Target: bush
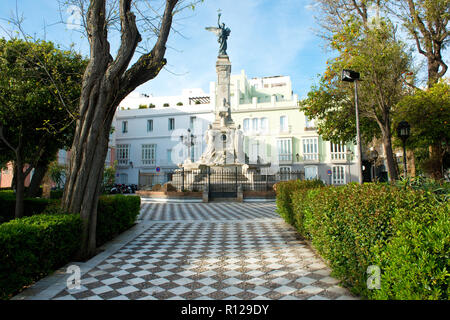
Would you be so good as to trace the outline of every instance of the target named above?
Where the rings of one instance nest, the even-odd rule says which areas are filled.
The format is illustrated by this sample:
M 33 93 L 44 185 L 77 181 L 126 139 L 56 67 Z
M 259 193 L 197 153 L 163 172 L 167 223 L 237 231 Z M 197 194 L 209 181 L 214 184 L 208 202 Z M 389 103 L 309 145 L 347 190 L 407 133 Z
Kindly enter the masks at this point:
M 149 108 L 155 108 L 156 106 L 152 103 L 150 103 L 149 106 Z
M 183 103 L 182 102 L 178 102 L 177 105 L 178 106 L 183 106 Z
M 51 190 L 50 193 L 50 199 L 61 199 L 63 195 L 63 191 L 65 190 L 61 189 L 59 190 Z
M 67 263 L 75 254 L 81 240 L 81 228 L 82 224 L 79 215 L 37 215 L 14 220 L 0 225 L 0 299 L 6 299 L 17 293 L 24 287 L 39 279 Z
M 164 102 L 163 107 L 169 107 L 169 103 L 165 103 Z
M 97 246 L 100 246 L 134 225 L 137 217 L 140 212 L 140 197 L 138 196 L 110 195 L 111 196 L 101 196 L 99 200 L 97 212 L 97 223 L 96 238 Z
M 0 214 L 0 223 L 6 222 L 14 219 L 15 215 L 15 210 L 16 200 L 14 192 L 8 192 L 2 191 L 0 194 L 0 205 L 1 209 Z M 42 198 L 24 198 L 24 216 L 26 217 L 42 213 L 49 204 L 53 203 L 58 200 L 53 200 Z
M 413 215 L 408 219 L 399 223 L 395 234 L 385 246 L 381 245 L 374 248 L 375 257 L 374 264 L 380 266 L 382 271 L 381 278 L 381 290 L 371 290 L 369 297 L 373 299 L 430 300 L 448 300 L 450 296 L 450 261 L 449 257 L 450 247 L 450 203 L 444 203 L 429 213 L 413 209 Z
M 328 262 L 333 271 L 333 275 L 339 278 L 356 294 L 375 299 L 447 299 L 450 264 L 448 257 L 449 247 L 449 234 L 448 203 L 438 201 L 432 192 L 402 188 L 385 184 L 366 184 L 360 185 L 356 183 L 338 187 L 331 186 L 304 191 L 296 189 L 291 196 L 296 227 L 305 238 L 311 239 L 314 247 Z M 381 290 L 368 290 L 367 285 L 367 267 L 374 264 L 381 268 Z
M 319 180 L 291 180 L 277 183 L 274 189 L 276 192 L 276 197 L 277 211 L 284 220 L 288 223 L 295 226 L 295 219 L 293 209 L 293 205 L 292 196 L 294 191 L 299 190 L 306 190 L 310 189 L 324 186 L 323 182 Z
M 146 109 L 149 107 L 147 105 L 143 104 L 142 104 L 138 106 L 138 109 Z

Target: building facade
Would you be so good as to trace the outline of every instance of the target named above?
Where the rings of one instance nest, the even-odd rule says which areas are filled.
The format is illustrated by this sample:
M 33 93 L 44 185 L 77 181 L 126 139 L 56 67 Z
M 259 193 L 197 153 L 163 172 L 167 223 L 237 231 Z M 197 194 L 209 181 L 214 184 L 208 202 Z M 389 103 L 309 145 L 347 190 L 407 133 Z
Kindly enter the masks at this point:
M 303 171 L 306 179 L 320 179 L 329 184 L 343 184 L 357 180 L 356 163 L 354 157 L 354 146 L 350 144 L 334 144 L 324 140 L 317 133 L 314 123 L 299 111 L 298 96 L 292 92 L 292 85 L 290 77 L 282 76 L 248 79 L 244 71 L 239 74 L 231 76 L 230 90 L 231 94 L 231 115 L 236 125 L 240 125 L 244 133 L 244 149 L 247 163 L 261 167 L 261 171 L 272 174 L 278 172 L 285 173 Z M 116 150 L 117 170 L 116 183 L 139 184 L 141 176 L 171 172 L 189 156 L 193 162 L 199 159 L 205 148 L 204 134 L 208 127 L 214 120 L 215 92 L 215 83 L 211 81 L 209 94 L 199 89 L 184 90 L 180 96 L 162 97 L 145 96 L 134 93 L 122 101 L 115 115 L 113 144 Z

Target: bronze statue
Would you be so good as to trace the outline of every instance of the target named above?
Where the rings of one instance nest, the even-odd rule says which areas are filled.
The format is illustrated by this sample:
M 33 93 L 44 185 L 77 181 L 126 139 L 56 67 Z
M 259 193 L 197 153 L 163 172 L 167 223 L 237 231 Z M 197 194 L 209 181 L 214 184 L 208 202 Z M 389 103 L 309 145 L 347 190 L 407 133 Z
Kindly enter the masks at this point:
M 219 13 L 218 16 L 218 28 L 216 27 L 206 27 L 205 29 L 214 33 L 218 36 L 218 41 L 220 45 L 219 50 L 219 56 L 223 55 L 227 55 L 227 41 L 229 34 L 230 36 L 231 31 L 229 28 L 225 27 L 225 23 L 220 24 L 221 13 Z

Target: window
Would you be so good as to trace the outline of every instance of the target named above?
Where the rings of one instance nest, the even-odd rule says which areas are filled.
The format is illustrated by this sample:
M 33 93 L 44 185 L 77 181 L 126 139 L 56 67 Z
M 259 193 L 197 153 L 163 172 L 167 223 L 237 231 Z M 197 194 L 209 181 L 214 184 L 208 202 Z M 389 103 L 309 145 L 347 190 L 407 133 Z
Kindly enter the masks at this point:
M 280 116 L 280 132 L 288 132 L 288 127 L 287 116 Z
M 119 165 L 128 165 L 129 161 L 129 153 L 130 146 L 127 144 L 121 144 L 117 145 L 116 153 L 116 157 Z
M 153 130 L 153 120 L 151 119 L 149 120 L 147 120 L 147 132 L 152 132 Z
M 315 127 L 314 120 L 315 119 L 311 119 L 307 116 L 305 116 L 305 127 L 308 128 L 313 128 Z
M 253 118 L 252 121 L 252 131 L 258 131 L 259 127 L 259 123 L 258 118 Z
M 244 132 L 248 132 L 250 128 L 249 129 L 250 119 L 247 118 L 243 120 L 243 130 Z
M 281 139 L 277 141 L 278 153 L 279 157 L 279 161 L 292 161 L 292 140 L 290 139 Z
M 261 132 L 265 133 L 268 132 L 268 119 L 266 118 L 261 118 L 260 121 Z
M 304 170 L 305 172 L 305 180 L 309 180 L 318 179 L 318 170 L 317 166 L 305 166 Z
M 155 164 L 156 152 L 156 145 L 154 144 L 143 144 L 142 147 L 142 164 L 145 165 L 153 165 Z
M 342 144 L 338 144 L 330 143 L 331 153 L 331 159 L 334 160 L 346 160 L 346 146 Z
M 291 179 L 291 168 L 289 167 L 280 167 L 280 180 L 282 180 L 286 181 Z
M 167 162 L 168 164 L 172 164 L 173 163 L 172 158 L 172 149 L 167 149 Z
M 122 133 L 127 133 L 128 131 L 128 122 L 126 121 L 122 121 Z
M 173 118 L 169 118 L 168 121 L 168 130 L 171 131 L 175 129 L 175 119 Z
M 196 118 L 195 116 L 191 116 L 190 119 L 190 123 L 189 128 L 192 130 L 190 131 L 194 131 L 195 130 Z
M 345 184 L 345 167 L 343 166 L 333 166 L 332 169 L 332 183 L 335 184 Z
M 304 138 L 303 141 L 303 159 L 306 160 L 318 160 L 318 140 L 317 136 L 312 138 Z

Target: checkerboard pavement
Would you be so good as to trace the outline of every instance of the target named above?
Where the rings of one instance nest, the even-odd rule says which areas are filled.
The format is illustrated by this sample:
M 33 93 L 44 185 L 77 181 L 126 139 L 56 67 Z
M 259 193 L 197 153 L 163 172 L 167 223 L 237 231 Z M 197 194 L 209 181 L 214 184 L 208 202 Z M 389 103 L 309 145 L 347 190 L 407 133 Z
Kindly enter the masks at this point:
M 330 276 L 330 271 L 320 258 L 299 238 L 295 230 L 284 222 L 275 212 L 275 203 L 218 203 L 174 204 L 148 203 L 143 205 L 139 219 L 141 223 L 148 223 L 149 227 L 145 231 L 112 254 L 82 276 L 80 289 L 65 289 L 55 295 L 53 299 L 123 300 L 198 299 L 220 300 L 237 299 L 241 300 L 310 299 L 356 299 L 347 290 L 339 286 L 337 280 Z

